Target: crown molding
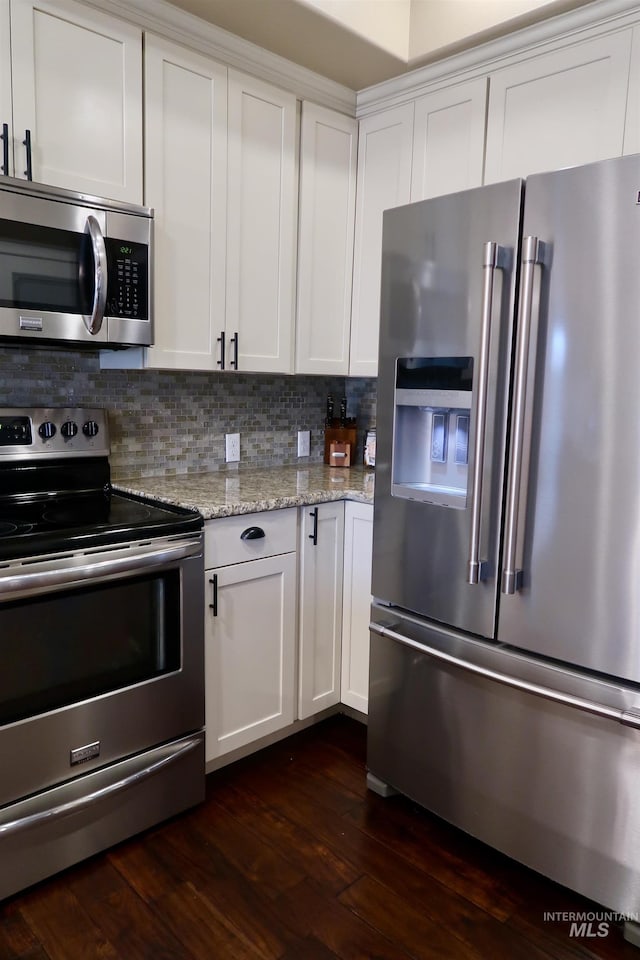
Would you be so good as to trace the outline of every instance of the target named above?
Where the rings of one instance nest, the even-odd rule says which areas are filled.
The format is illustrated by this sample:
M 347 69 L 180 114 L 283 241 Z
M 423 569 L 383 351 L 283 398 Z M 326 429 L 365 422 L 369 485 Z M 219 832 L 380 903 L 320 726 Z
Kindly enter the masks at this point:
M 597 35 L 631 26 L 640 21 L 640 6 L 637 0 L 596 0 L 594 2 L 527 27 L 408 72 L 357 92 L 356 116 L 360 118 L 406 102 L 422 95 L 453 84 L 483 76 L 508 64 L 539 53 L 544 49 L 551 50 Z
M 180 43 L 228 66 L 236 68 L 291 92 L 301 99 L 307 99 L 355 117 L 356 94 L 353 90 L 256 45 L 184 11 L 163 0 L 82 0 L 86 5 L 108 13 L 171 41 Z

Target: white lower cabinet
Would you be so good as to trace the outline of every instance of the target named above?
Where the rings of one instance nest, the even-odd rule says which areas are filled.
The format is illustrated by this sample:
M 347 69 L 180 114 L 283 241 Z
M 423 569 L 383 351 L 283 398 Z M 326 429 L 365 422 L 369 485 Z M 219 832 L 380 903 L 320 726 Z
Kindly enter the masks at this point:
M 208 764 L 290 726 L 296 719 L 305 720 L 341 702 L 365 714 L 368 708 L 369 620 L 373 507 L 369 504 L 338 501 L 311 506 L 270 511 L 209 521 L 205 525 L 205 646 L 206 760 Z
M 339 501 L 300 508 L 299 629 L 299 660 L 298 717 L 303 720 L 340 701 L 340 672 L 342 617 L 344 518 L 344 502 Z
M 206 761 L 211 761 L 292 723 L 295 717 L 296 571 L 296 509 L 212 520 L 205 528 L 206 602 L 205 633 Z
M 364 713 L 368 710 L 369 653 L 369 633 L 371 590 L 373 505 L 347 501 L 345 506 L 343 617 L 342 650 L 341 702 Z

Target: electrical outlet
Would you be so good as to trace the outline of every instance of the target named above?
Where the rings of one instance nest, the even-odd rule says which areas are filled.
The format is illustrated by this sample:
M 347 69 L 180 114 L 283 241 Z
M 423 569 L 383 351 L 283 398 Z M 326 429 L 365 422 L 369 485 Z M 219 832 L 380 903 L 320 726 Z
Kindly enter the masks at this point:
M 239 432 L 234 434 L 225 434 L 225 458 L 227 463 L 240 461 L 240 436 Z
M 297 436 L 297 457 L 306 457 L 310 455 L 310 430 L 299 430 Z

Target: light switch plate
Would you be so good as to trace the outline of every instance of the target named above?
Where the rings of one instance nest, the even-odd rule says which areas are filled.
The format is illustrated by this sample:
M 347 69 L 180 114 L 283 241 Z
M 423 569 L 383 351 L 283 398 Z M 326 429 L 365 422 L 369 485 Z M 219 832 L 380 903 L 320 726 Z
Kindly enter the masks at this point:
M 310 455 L 310 430 L 299 430 L 297 436 L 297 457 L 306 457 Z

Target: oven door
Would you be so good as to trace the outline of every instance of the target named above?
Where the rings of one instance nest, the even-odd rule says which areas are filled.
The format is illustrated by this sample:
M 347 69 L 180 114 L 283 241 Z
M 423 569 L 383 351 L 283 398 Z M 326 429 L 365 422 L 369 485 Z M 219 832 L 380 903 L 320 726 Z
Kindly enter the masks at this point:
M 197 730 L 204 726 L 203 635 L 203 538 L 190 536 L 94 550 L 67 556 L 31 559 L 0 565 L 0 770 L 0 806 Z

